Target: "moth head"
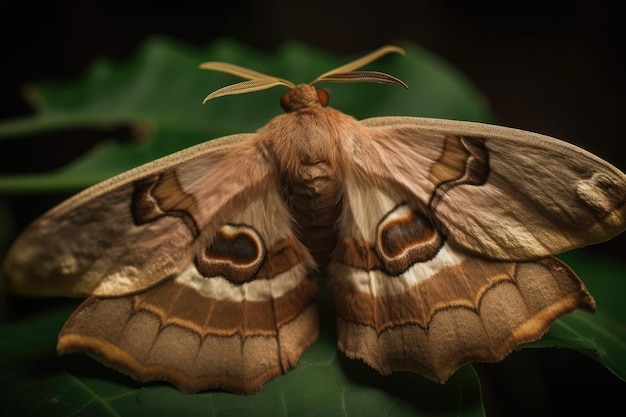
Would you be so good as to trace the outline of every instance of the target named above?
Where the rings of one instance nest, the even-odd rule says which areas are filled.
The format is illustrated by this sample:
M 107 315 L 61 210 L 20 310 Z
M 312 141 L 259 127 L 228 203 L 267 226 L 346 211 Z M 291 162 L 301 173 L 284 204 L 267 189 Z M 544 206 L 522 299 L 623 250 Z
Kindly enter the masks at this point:
M 324 90 L 313 86 L 317 83 L 326 81 L 347 83 L 360 82 L 370 82 L 395 85 L 405 88 L 409 88 L 404 82 L 393 76 L 385 73 L 374 71 L 359 71 L 358 69 L 379 58 L 390 53 L 406 54 L 404 50 L 396 46 L 384 46 L 364 56 L 325 73 L 321 75 L 308 84 L 301 84 L 297 85 L 287 80 L 258 72 L 232 64 L 221 62 L 204 62 L 199 68 L 228 73 L 248 80 L 218 89 L 206 96 L 203 103 L 215 98 L 228 95 L 239 94 L 267 89 L 281 85 L 289 87 L 290 91 L 282 96 L 280 102 L 282 108 L 287 112 L 295 111 L 299 109 L 315 106 L 327 106 L 329 99 L 328 93 Z

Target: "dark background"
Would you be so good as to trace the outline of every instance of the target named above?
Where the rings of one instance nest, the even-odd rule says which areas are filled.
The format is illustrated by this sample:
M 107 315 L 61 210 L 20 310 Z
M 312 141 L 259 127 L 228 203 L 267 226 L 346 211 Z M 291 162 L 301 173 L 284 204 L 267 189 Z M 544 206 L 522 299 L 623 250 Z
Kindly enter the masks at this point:
M 262 50 L 272 50 L 289 40 L 299 40 L 335 53 L 365 53 L 383 44 L 409 40 L 429 48 L 465 73 L 486 96 L 502 124 L 551 135 L 584 147 L 625 171 L 623 120 L 625 116 L 624 49 L 621 15 L 612 1 L 510 1 L 495 3 L 477 0 L 411 1 L 388 0 L 379 2 L 327 0 L 286 2 L 281 0 L 204 2 L 182 0 L 128 1 L 121 3 L 102 0 L 62 2 L 19 1 L 9 0 L 0 5 L 0 120 L 31 114 L 31 110 L 21 95 L 23 85 L 40 81 L 67 81 L 80 77 L 94 58 L 103 56 L 117 60 L 129 59 L 144 39 L 153 34 L 167 35 L 200 47 L 219 37 L 230 37 Z M 623 409 L 622 398 L 613 391 L 624 392 L 625 385 L 592 361 L 580 359 L 576 352 L 542 350 L 537 353 L 514 354 L 497 367 L 487 366 L 479 368 L 487 388 L 485 394 L 489 415 L 577 415 L 587 411 L 596 416 L 608 408 Z M 509 367 L 508 379 L 530 356 L 535 366 L 553 368 L 553 373 L 530 386 L 505 380 L 499 373 Z M 595 250 L 623 259 L 626 238 L 620 237 Z M 526 389 L 533 393 L 539 388 L 544 399 L 525 397 Z

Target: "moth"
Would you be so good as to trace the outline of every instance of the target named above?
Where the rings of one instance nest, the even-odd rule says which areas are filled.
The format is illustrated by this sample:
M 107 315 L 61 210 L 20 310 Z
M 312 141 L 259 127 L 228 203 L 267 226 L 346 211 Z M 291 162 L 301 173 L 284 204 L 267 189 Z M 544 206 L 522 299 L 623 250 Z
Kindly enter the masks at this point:
M 552 254 L 610 239 L 626 229 L 626 176 L 615 167 L 578 147 L 540 134 L 486 124 L 413 117 L 379 117 L 359 121 L 328 106 L 328 93 L 314 86 L 319 82 L 376 82 L 406 87 L 403 82 L 388 74 L 358 69 L 386 54 L 404 52 L 390 45 L 300 85 L 227 63 L 207 62 L 201 68 L 225 72 L 247 80 L 212 92 L 205 100 L 285 85 L 291 90 L 280 99 L 285 111 L 256 132 L 218 138 L 130 170 L 79 193 L 36 220 L 15 242 L 4 264 L 13 291 L 21 294 L 88 296 L 67 321 L 58 336 L 58 353 L 83 352 L 140 381 L 167 380 L 186 393 L 213 388 L 251 394 L 272 378 L 291 369 L 318 334 L 316 286 L 310 272 L 316 269 L 328 275 L 337 308 L 337 345 L 348 357 L 361 359 L 384 375 L 399 370 L 415 371 L 435 381 L 445 381 L 460 365 L 473 361 L 499 361 L 519 344 L 539 338 L 557 318 L 575 310 L 595 311 L 595 302 L 575 273 Z

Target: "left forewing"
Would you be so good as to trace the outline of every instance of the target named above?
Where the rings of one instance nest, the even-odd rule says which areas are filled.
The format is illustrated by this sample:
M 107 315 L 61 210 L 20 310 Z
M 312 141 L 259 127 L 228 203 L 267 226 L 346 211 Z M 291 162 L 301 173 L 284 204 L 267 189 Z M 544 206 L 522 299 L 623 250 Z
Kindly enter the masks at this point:
M 141 290 L 168 277 L 177 275 L 191 262 L 195 249 L 213 237 L 218 227 L 235 204 L 245 204 L 244 200 L 263 193 L 272 173 L 267 163 L 262 160 L 250 134 L 242 134 L 207 142 L 136 168 L 90 188 L 54 208 L 34 222 L 16 241 L 9 252 L 4 265 L 13 292 L 31 295 L 61 295 L 68 296 L 97 295 L 112 296 Z

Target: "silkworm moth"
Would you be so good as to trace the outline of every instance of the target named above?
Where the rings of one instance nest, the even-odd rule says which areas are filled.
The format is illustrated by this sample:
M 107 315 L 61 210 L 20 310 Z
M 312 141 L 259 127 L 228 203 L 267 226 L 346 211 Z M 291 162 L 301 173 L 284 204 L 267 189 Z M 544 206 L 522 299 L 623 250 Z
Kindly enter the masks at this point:
M 292 368 L 319 333 L 315 283 L 310 271 L 327 273 L 337 307 L 337 345 L 349 358 L 359 358 L 383 374 L 399 370 L 415 371 L 435 381 L 445 381 L 460 365 L 473 361 L 499 361 L 519 344 L 539 338 L 557 318 L 575 310 L 595 311 L 595 302 L 575 273 L 553 254 L 606 240 L 626 229 L 626 176 L 607 162 L 571 144 L 539 134 L 486 124 L 413 117 L 381 117 L 359 120 L 327 106 L 328 94 L 314 85 L 320 82 L 375 82 L 407 87 L 392 75 L 358 69 L 388 53 L 404 51 L 390 45 L 300 85 L 230 64 L 216 62 L 202 63 L 201 68 L 225 72 L 247 80 L 212 92 L 205 100 L 279 86 L 291 89 L 280 100 L 285 111 L 254 133 L 238 134 L 212 140 L 135 168 L 85 190 L 41 216 L 16 240 L 4 264 L 13 290 L 19 294 L 87 296 L 59 332 L 58 353 L 84 352 L 140 381 L 167 380 L 185 392 L 213 389 L 252 394 L 273 377 Z

